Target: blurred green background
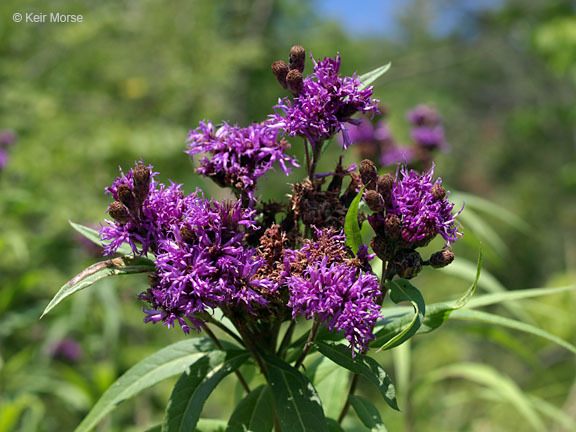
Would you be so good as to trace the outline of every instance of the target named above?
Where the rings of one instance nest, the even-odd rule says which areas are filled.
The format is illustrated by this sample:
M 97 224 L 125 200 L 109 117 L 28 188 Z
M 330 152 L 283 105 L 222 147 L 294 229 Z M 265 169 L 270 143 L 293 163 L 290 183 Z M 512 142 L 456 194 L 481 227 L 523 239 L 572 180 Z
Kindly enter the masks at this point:
M 136 295 L 145 288 L 145 277 L 114 278 L 69 299 L 40 322 L 37 317 L 61 285 L 100 256 L 74 236 L 67 220 L 97 226 L 103 219 L 108 201 L 103 191 L 117 175 L 119 165 L 127 169 L 139 158 L 155 166 L 161 181 L 183 183 L 186 192 L 200 186 L 208 196 L 224 196 L 214 185 L 193 174 L 194 163 L 183 153 L 187 131 L 203 119 L 243 124 L 264 120 L 282 92 L 269 68 L 273 60 L 286 57 L 290 46 L 299 43 L 318 57 L 341 55 L 343 73 L 364 73 L 390 61 L 393 69 L 376 83 L 375 94 L 389 109 L 392 132 L 404 143 L 409 139 L 405 113 L 421 102 L 435 106 L 443 117 L 452 152 L 438 156 L 436 172 L 452 189 L 481 196 L 518 215 L 527 227 L 502 223 L 497 213 L 484 212 L 481 223 L 464 223 L 465 237 L 454 249 L 458 259 L 475 260 L 481 240 L 485 245 L 485 267 L 496 279 L 487 280 L 510 289 L 576 284 L 576 10 L 573 2 L 552 0 L 509 0 L 478 2 L 448 0 L 393 2 L 309 2 L 297 0 L 169 1 L 53 1 L 4 0 L 0 5 L 0 129 L 13 130 L 19 139 L 9 150 L 10 159 L 0 174 L 0 431 L 71 431 L 106 388 L 131 365 L 168 343 L 186 337 L 179 331 L 145 324 Z M 489 382 L 508 383 L 528 399 L 539 401 L 548 430 L 573 430 L 568 417 L 576 418 L 575 364 L 573 354 L 537 339 L 511 332 L 454 322 L 428 337 L 419 337 L 400 350 L 375 355 L 392 371 L 405 412 L 400 414 L 380 405 L 382 416 L 391 431 L 505 431 L 535 427 L 510 396 Z M 160 421 L 174 380 L 170 380 L 124 404 L 101 425 L 100 431 L 142 431 Z M 576 342 L 574 292 L 517 304 L 524 318 L 572 343 Z M 450 274 L 426 272 L 416 281 L 429 302 L 457 297 L 467 282 Z M 229 396 L 236 383 L 229 377 L 205 407 L 204 418 L 228 418 L 235 401 Z M 83 14 L 82 24 L 13 23 L 13 12 Z M 298 181 L 300 170 L 287 180 L 277 170 L 261 191 L 264 197 L 280 197 L 290 191 L 286 181 Z M 60 341 L 72 339 L 79 348 L 78 359 L 53 354 Z M 339 154 L 335 144 L 321 165 L 327 170 L 333 167 Z M 352 414 L 345 425 L 352 431 L 365 430 Z M 474 363 L 474 374 L 447 365 Z M 291 150 L 304 161 L 298 141 Z M 368 384 L 360 392 L 373 396 Z M 353 149 L 346 158 L 355 161 Z

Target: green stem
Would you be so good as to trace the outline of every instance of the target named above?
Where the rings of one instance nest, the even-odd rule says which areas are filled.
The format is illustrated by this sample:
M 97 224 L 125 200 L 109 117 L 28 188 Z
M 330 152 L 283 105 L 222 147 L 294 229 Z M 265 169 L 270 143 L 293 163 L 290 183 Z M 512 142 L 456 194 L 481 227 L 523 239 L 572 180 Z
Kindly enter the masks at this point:
M 218 338 L 216 336 L 210 329 L 207 325 L 204 329 L 204 330 L 213 341 L 216 346 L 221 350 L 225 350 L 224 349 Z M 241 373 L 240 371 L 236 370 L 235 373 L 239 380 L 242 386 L 248 394 L 251 391 L 245 379 Z
M 296 362 L 294 366 L 295 369 L 298 369 L 302 364 L 311 347 L 314 340 L 318 333 L 320 325 L 320 322 L 315 320 L 313 325 L 308 336 L 308 338 L 302 352 Z
M 290 342 L 296 325 L 296 321 L 292 321 L 286 331 L 283 337 L 279 347 L 277 351 L 277 355 L 281 358 L 283 358 L 284 353 L 288 347 L 288 346 Z
M 346 401 L 338 418 L 338 423 L 342 423 L 342 422 L 346 415 L 350 407 L 351 401 L 350 403 L 350 398 L 354 393 L 356 389 L 359 379 L 359 375 L 357 374 L 353 374 L 353 376 L 352 380 Z
M 236 334 L 226 326 L 219 322 L 209 315 L 203 317 L 206 321 L 216 326 L 229 335 L 235 340 L 240 343 L 242 347 L 245 347 L 244 341 Z

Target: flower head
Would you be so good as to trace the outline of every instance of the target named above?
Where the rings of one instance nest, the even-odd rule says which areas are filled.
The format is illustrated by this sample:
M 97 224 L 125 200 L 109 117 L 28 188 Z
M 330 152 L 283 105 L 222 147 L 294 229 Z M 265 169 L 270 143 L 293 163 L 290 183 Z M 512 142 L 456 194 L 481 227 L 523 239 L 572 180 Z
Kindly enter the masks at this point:
M 425 105 L 418 105 L 415 109 L 408 113 L 407 118 L 409 122 L 413 125 L 411 135 L 416 145 L 426 148 L 430 150 L 435 149 L 439 149 L 445 151 L 449 148 L 445 140 L 444 129 L 439 115 L 436 110 Z
M 314 145 L 318 145 L 336 133 L 342 130 L 345 136 L 344 143 L 345 148 L 350 145 L 350 141 L 347 137 L 344 122 L 350 121 L 350 117 L 357 112 L 378 113 L 377 100 L 371 98 L 372 94 L 372 87 L 361 88 L 362 83 L 358 79 L 355 74 L 350 77 L 339 77 L 339 71 L 341 59 L 339 53 L 335 59 L 326 58 L 318 62 L 314 62 L 314 72 L 302 80 L 301 87 L 293 99 L 285 98 L 280 100 L 275 107 L 277 111 L 271 117 L 276 127 L 283 129 L 288 136 L 301 136 L 306 138 Z
M 442 179 L 433 180 L 434 166 L 428 171 L 420 174 L 413 170 L 408 171 L 404 165 L 399 170 L 393 187 L 390 200 L 386 202 L 386 215 L 397 215 L 400 221 L 400 232 L 404 242 L 426 244 L 438 234 L 442 236 L 445 241 L 445 248 L 449 246 L 462 236 L 458 225 L 452 212 L 454 205 L 447 200 L 448 193 L 442 186 Z
M 246 128 L 231 126 L 225 123 L 217 129 L 209 122 L 201 122 L 198 128 L 190 131 L 188 138 L 188 149 L 186 153 L 193 155 L 200 153 L 208 154 L 201 160 L 196 172 L 209 177 L 222 186 L 230 186 L 238 190 L 247 192 L 248 196 L 252 199 L 257 179 L 270 170 L 275 162 L 279 164 L 282 170 L 287 176 L 290 172 L 290 165 L 298 166 L 297 161 L 284 153 L 289 147 L 289 143 L 283 139 L 279 139 L 277 129 L 271 128 L 267 122 L 254 124 Z

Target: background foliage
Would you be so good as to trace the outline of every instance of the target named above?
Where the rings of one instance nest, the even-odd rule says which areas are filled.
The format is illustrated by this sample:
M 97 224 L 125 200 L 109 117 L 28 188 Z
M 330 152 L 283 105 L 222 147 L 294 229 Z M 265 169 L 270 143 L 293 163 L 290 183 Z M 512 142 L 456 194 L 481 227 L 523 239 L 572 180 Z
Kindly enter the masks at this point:
M 85 15 L 85 23 L 73 25 L 14 24 L 10 18 L 15 11 L 48 12 L 38 2 L 9 0 L 0 4 L 0 128 L 14 130 L 20 139 L 10 150 L 10 161 L 0 176 L 0 431 L 72 430 L 109 385 L 130 366 L 161 347 L 184 338 L 179 332 L 144 324 L 136 295 L 147 282 L 143 276 L 108 280 L 62 304 L 58 311 L 38 322 L 43 307 L 64 282 L 94 260 L 95 251 L 76 238 L 67 220 L 97 225 L 102 219 L 108 202 L 102 191 L 117 174 L 117 165 L 130 166 L 140 157 L 157 167 L 162 182 L 182 182 L 187 193 L 199 185 L 210 195 L 222 193 L 193 173 L 193 164 L 182 152 L 187 131 L 203 119 L 226 119 L 243 124 L 264 119 L 282 92 L 269 68 L 271 61 L 286 57 L 289 46 L 300 42 L 317 57 L 342 54 L 344 73 L 365 72 L 391 60 L 393 68 L 377 85 L 375 94 L 389 108 L 391 128 L 407 143 L 406 111 L 421 102 L 433 104 L 443 115 L 452 152 L 437 159 L 437 172 L 450 187 L 489 199 L 522 218 L 522 224 L 485 205 L 467 202 L 467 211 L 478 212 L 480 222 L 462 219 L 467 234 L 454 251 L 463 264 L 440 275 L 429 272 L 420 284 L 429 303 L 455 297 L 475 271 L 466 269 L 465 258 L 474 260 L 480 239 L 485 243 L 485 268 L 496 277 L 484 273 L 479 286 L 486 291 L 576 284 L 576 149 L 575 145 L 576 15 L 571 2 L 507 0 L 486 11 L 469 11 L 461 1 L 427 2 L 415 0 L 398 13 L 396 37 L 349 35 L 339 24 L 317 14 L 314 3 L 294 0 L 177 1 L 167 5 L 152 1 L 53 2 L 51 9 Z M 428 338 L 418 338 L 391 355 L 389 351 L 373 355 L 393 372 L 403 414 L 378 406 L 390 430 L 509 430 L 522 422 L 537 429 L 541 421 L 570 431 L 576 414 L 576 391 L 573 354 L 538 338 L 456 320 Z M 502 312 L 537 325 L 570 342 L 576 342 L 573 291 L 536 300 L 507 303 Z M 99 427 L 107 431 L 139 431 L 159 422 L 175 380 L 168 381 L 124 404 Z M 241 392 L 229 376 L 204 408 L 204 418 L 228 417 Z M 434 12 L 439 5 L 459 12 L 457 22 L 449 32 L 434 31 Z M 77 360 L 51 356 L 56 344 L 67 337 L 76 341 L 82 352 Z M 271 176 L 263 196 L 288 193 L 281 176 Z M 334 145 L 320 169 L 331 170 L 338 154 Z M 370 385 L 362 385 L 361 395 L 375 401 Z M 349 419 L 349 430 L 365 430 L 359 420 Z M 210 431 L 214 425 L 206 420 L 201 429 Z M 303 159 L 298 141 L 292 150 Z

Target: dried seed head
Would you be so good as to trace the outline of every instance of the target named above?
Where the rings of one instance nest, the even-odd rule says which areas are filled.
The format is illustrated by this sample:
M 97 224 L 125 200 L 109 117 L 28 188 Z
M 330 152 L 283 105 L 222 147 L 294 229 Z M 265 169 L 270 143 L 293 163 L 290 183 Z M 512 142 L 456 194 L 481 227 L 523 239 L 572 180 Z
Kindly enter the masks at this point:
M 394 178 L 391 174 L 387 173 L 379 176 L 377 182 L 377 191 L 381 194 L 385 201 L 385 202 L 389 202 L 392 189 L 394 185 Z
M 286 81 L 287 89 L 295 95 L 297 95 L 301 93 L 303 86 L 303 82 L 302 73 L 297 70 L 290 70 L 286 76 Z
M 392 240 L 399 240 L 401 237 L 401 219 L 396 215 L 392 214 L 386 216 L 384 224 L 384 230 L 386 237 Z
M 433 195 L 435 201 L 439 201 L 445 198 L 446 194 L 446 191 L 441 184 L 434 184 L 431 189 L 431 191 Z
M 150 170 L 146 167 L 142 165 L 138 165 L 133 172 L 133 184 L 134 188 L 133 191 L 135 196 L 141 205 L 145 200 L 149 194 L 150 174 Z
M 374 190 L 368 190 L 365 194 L 364 198 L 366 203 L 370 209 L 375 212 L 381 212 L 385 209 L 385 205 L 384 200 L 380 194 Z
M 415 251 L 400 251 L 394 258 L 393 262 L 395 266 L 395 270 L 399 277 L 406 279 L 410 279 L 414 277 L 421 271 L 423 262 L 421 257 L 419 253 Z
M 305 50 L 302 46 L 296 45 L 291 48 L 290 53 L 290 70 L 298 70 L 301 74 L 304 72 L 305 62 Z
M 272 64 L 272 70 L 278 81 L 285 90 L 287 88 L 286 79 L 289 70 L 287 65 L 284 61 L 280 60 L 276 61 Z
M 378 179 L 378 174 L 377 169 L 375 165 L 372 161 L 368 159 L 364 159 L 359 165 L 359 169 L 360 175 L 364 184 L 368 190 L 374 190 L 376 187 L 376 183 Z
M 185 227 L 180 228 L 179 233 L 183 242 L 190 244 L 194 243 L 196 239 L 196 236 L 193 231 L 189 228 L 184 226 Z
M 114 201 L 114 202 L 110 204 L 108 208 L 108 212 L 113 219 L 120 223 L 125 223 L 131 220 L 131 217 L 126 207 L 122 203 L 118 201 Z
M 437 252 L 432 255 L 429 260 L 430 264 L 433 268 L 442 268 L 448 265 L 453 262 L 454 258 L 454 253 L 449 250 L 442 250 L 444 251 Z
M 130 187 L 126 185 L 120 185 L 117 190 L 117 195 L 120 202 L 134 215 L 136 215 L 139 207 L 138 203 Z
M 390 260 L 392 258 L 394 250 L 394 246 L 385 238 L 378 236 L 371 239 L 371 246 L 374 252 L 378 257 L 384 261 Z

